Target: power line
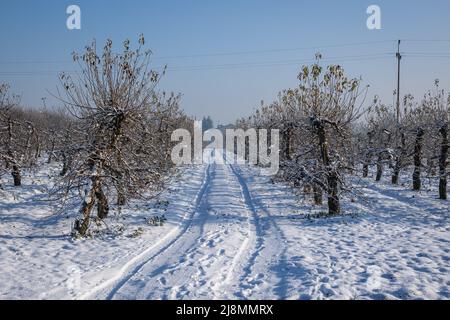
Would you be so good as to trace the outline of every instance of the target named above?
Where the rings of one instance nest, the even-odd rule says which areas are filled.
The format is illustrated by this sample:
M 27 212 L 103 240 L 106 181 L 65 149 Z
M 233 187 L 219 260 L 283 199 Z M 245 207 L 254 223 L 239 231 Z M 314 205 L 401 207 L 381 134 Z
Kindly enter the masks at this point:
M 402 39 L 403 42 L 443 42 L 450 43 L 450 39 Z
M 167 70 L 173 72 L 188 71 L 199 71 L 222 70 L 242 69 L 255 68 L 278 67 L 287 66 L 298 65 L 298 63 L 279 63 L 277 64 L 254 65 L 245 65 L 233 67 L 220 67 L 220 66 L 208 68 L 204 68 L 184 69 L 169 69 Z M 373 58 L 369 59 L 365 58 L 349 60 L 333 60 L 336 61 L 342 62 L 353 61 L 364 61 L 380 59 L 389 59 L 389 57 L 379 57 L 377 58 Z M 306 59 L 304 63 L 312 63 L 316 60 L 312 60 L 306 61 Z M 323 60 L 326 61 L 331 62 L 331 60 Z
M 407 54 L 403 56 L 406 56 L 404 57 L 415 58 L 450 58 L 450 55 L 411 55 Z
M 54 61 L 46 60 L 48 61 L 42 60 L 34 60 L 36 61 L 30 60 L 25 60 L 21 61 L 0 61 L 0 64 L 60 64 L 73 63 L 73 60 L 52 60 Z
M 298 65 L 304 63 L 311 63 L 316 61 L 312 59 L 296 59 L 294 60 L 282 60 L 254 62 L 235 63 L 225 64 L 196 65 L 188 66 L 181 66 L 169 67 L 167 71 L 191 71 L 210 70 L 233 69 L 260 67 L 270 67 L 290 65 Z M 375 53 L 377 54 L 355 55 L 339 56 L 333 57 L 325 58 L 321 61 L 327 62 L 334 61 L 356 61 L 373 60 L 383 58 L 389 58 L 392 53 Z M 53 75 L 61 73 L 63 71 L 49 70 L 38 70 L 36 71 L 6 71 L 0 72 L 0 75 L 9 76 Z M 76 71 L 66 71 L 65 74 L 76 74 Z M 163 68 L 162 66 L 154 68 L 156 69 Z
M 152 60 L 175 59 L 204 57 L 231 56 L 246 55 L 266 53 L 289 52 L 308 50 L 312 50 L 330 48 L 350 47 L 386 43 L 393 43 L 394 40 L 381 40 L 379 41 L 372 41 L 362 42 L 348 43 L 325 45 L 307 47 L 287 48 L 274 49 L 258 50 L 247 51 L 233 52 L 225 52 L 204 54 L 202 53 L 198 54 L 186 55 L 162 56 L 152 56 Z M 0 64 L 58 64 L 73 63 L 72 60 L 25 60 L 21 61 L 0 61 Z
M 441 54 L 443 55 L 435 54 L 404 54 L 405 57 L 416 58 L 450 58 L 450 54 Z
M 205 68 L 205 69 L 223 67 L 223 68 L 234 67 L 258 66 L 286 64 L 290 65 L 294 64 L 314 62 L 314 59 L 296 59 L 292 60 L 270 61 L 256 62 L 234 63 L 227 64 L 207 65 L 187 66 L 173 67 L 169 67 L 168 70 L 198 69 Z M 388 57 L 391 53 L 378 53 L 376 54 L 359 55 L 355 55 L 332 57 L 322 59 L 322 61 L 327 61 L 340 59 L 344 59 L 346 60 L 350 59 L 354 59 L 367 58 L 368 59 L 384 57 Z
M 286 52 L 321 49 L 328 48 L 350 47 L 355 46 L 360 46 L 372 44 L 389 43 L 393 42 L 393 40 L 383 40 L 379 41 L 373 41 L 353 43 L 349 43 L 326 45 L 306 47 L 289 48 L 279 49 L 256 50 L 250 51 L 233 52 L 221 53 L 201 54 L 185 55 L 173 56 L 159 57 L 154 57 L 154 59 L 165 59 L 188 58 L 202 57 L 223 56 L 248 55 L 253 54 L 267 53 Z
M 41 71 L 0 71 L 0 75 L 51 75 L 53 76 L 61 73 L 70 74 L 75 74 L 78 72 L 74 71 L 49 71 L 43 70 Z
M 166 71 L 175 72 L 201 71 L 220 70 L 225 70 L 242 69 L 255 68 L 278 67 L 314 63 L 315 59 L 307 59 L 303 60 L 295 60 L 275 61 L 257 62 L 226 64 L 204 65 L 180 66 L 168 67 Z M 391 59 L 392 55 L 391 53 L 387 54 L 351 56 L 335 57 L 325 58 L 321 62 L 334 63 L 365 61 L 381 60 L 386 59 Z M 62 71 L 41 70 L 37 71 L 0 71 L 0 76 L 54 76 L 64 72 Z M 430 55 L 426 56 L 420 55 L 402 54 L 402 57 L 415 58 L 450 58 L 450 55 L 440 56 L 434 56 Z M 77 74 L 77 71 L 63 71 L 67 74 Z M 155 70 L 164 68 L 162 66 L 152 68 Z
M 450 52 L 408 52 L 408 54 L 415 54 L 422 55 L 420 54 L 429 55 L 450 55 Z
M 312 59 L 306 60 L 291 60 L 267 62 L 245 63 L 228 64 L 206 65 L 180 66 L 172 67 L 168 67 L 166 71 L 174 72 L 203 71 L 224 70 L 243 69 L 256 68 L 279 67 L 313 63 L 316 61 Z M 392 54 L 387 55 L 382 55 L 354 56 L 325 58 L 321 60 L 328 63 L 335 62 L 343 63 L 342 62 L 371 61 L 376 60 L 391 59 Z M 62 71 L 41 70 L 39 71 L 0 71 L 0 76 L 55 76 L 64 72 Z M 441 59 L 446 59 L 450 58 L 450 55 L 424 55 L 402 54 L 402 57 L 417 59 L 432 58 Z M 77 71 L 64 71 L 67 74 L 77 74 Z M 159 66 L 152 69 L 162 69 L 164 66 Z
M 259 50 L 255 50 L 230 52 L 203 53 L 188 55 L 158 56 L 153 56 L 152 60 L 177 59 L 205 57 L 232 56 L 269 53 L 286 52 L 291 52 L 307 50 L 313 50 L 331 48 L 337 48 L 361 46 L 378 44 L 389 43 L 395 44 L 397 40 L 381 40 L 377 41 L 372 41 L 348 43 L 334 44 L 304 47 L 290 48 L 283 48 Z M 73 63 L 73 60 L 25 60 L 21 61 L 0 61 L 0 64 L 62 64 Z M 402 39 L 403 42 L 435 42 L 450 43 L 450 40 L 444 39 Z
M 218 70 L 269 67 L 283 66 L 314 62 L 316 60 L 310 59 L 295 59 L 291 60 L 278 60 L 255 62 L 247 62 L 223 64 L 169 66 L 168 71 L 189 71 Z M 400 52 L 398 47 L 397 53 L 392 53 L 388 52 L 345 56 L 341 56 L 324 58 L 322 61 L 327 62 L 334 61 L 345 62 L 371 60 L 382 59 L 390 57 L 395 54 L 397 56 L 412 58 L 450 58 L 450 52 Z M 173 56 L 163 57 L 158 57 L 158 59 L 163 59 L 197 57 L 217 56 L 246 55 L 260 53 L 270 53 L 288 51 L 293 51 L 326 48 L 357 46 L 368 45 L 393 42 L 393 40 L 383 40 L 379 41 L 372 41 L 353 43 L 334 44 L 311 47 L 294 48 L 286 49 L 276 49 L 253 51 L 248 51 L 221 53 Z M 50 76 L 61 73 L 63 71 L 44 70 L 30 71 L 0 71 L 0 76 Z M 50 64 L 65 63 L 69 61 L 48 60 L 46 61 L 8 61 L 0 62 L 0 64 Z M 450 42 L 450 40 L 429 40 L 407 39 L 402 42 Z M 64 73 L 76 74 L 76 71 L 67 71 Z M 164 66 L 157 66 L 153 69 L 162 69 Z

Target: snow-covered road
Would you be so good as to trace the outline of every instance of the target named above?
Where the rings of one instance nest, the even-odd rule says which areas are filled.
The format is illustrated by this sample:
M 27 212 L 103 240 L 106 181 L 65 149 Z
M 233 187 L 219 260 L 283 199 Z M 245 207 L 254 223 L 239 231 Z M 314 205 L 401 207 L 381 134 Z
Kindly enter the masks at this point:
M 35 178 L 25 177 L 24 191 L 8 189 L 0 200 L 0 298 L 143 299 L 391 299 L 437 298 L 449 299 L 450 277 L 450 243 L 449 204 L 435 199 L 433 192 L 414 193 L 406 187 L 393 187 L 386 183 L 375 183 L 370 180 L 361 180 L 361 198 L 344 202 L 344 211 L 352 214 L 331 218 L 309 218 L 309 214 L 326 209 L 312 206 L 309 199 L 301 199 L 290 187 L 270 182 L 270 178 L 258 175 L 253 167 L 211 163 L 186 168 L 161 197 L 166 205 L 167 224 L 156 227 L 143 223 L 148 216 L 162 211 L 159 207 L 146 210 L 130 207 L 120 216 L 110 219 L 124 221 L 128 229 L 121 235 L 99 237 L 74 241 L 67 237 L 71 219 L 49 216 L 53 208 L 46 202 L 42 202 L 42 186 L 48 183 L 48 171 Z M 143 228 L 136 237 L 133 228 Z
M 206 166 L 203 182 L 194 200 L 188 216 L 177 234 L 171 239 L 154 255 L 144 261 L 120 282 L 113 286 L 107 298 L 169 299 L 190 298 L 194 299 L 223 298 L 232 290 L 239 288 L 239 279 L 233 275 L 239 275 L 242 264 L 253 250 L 255 237 L 254 214 L 251 208 L 251 202 L 247 203 L 243 196 L 242 187 L 238 178 L 230 166 L 211 164 Z
M 287 242 L 280 228 L 267 210 L 258 210 L 246 182 L 238 167 L 233 165 L 212 163 L 204 166 L 203 181 L 183 222 L 153 253 L 145 257 L 108 286 L 103 283 L 84 294 L 82 298 L 135 299 L 206 299 L 251 298 L 260 291 L 265 292 L 271 288 L 261 288 L 261 284 L 271 285 L 282 280 L 276 272 L 267 274 L 267 266 L 284 261 Z M 279 298 L 276 294 L 269 298 Z

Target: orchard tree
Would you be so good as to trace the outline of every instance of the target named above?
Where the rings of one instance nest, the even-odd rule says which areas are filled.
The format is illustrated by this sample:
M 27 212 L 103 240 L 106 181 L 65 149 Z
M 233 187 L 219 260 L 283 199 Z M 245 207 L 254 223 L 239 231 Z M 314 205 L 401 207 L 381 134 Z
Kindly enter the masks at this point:
M 25 142 L 27 138 L 24 130 L 24 124 L 19 121 L 20 110 L 18 110 L 18 107 L 20 99 L 17 95 L 11 95 L 9 92 L 9 86 L 3 83 L 0 87 L 0 139 L 1 157 L 3 170 L 10 171 L 13 178 L 14 186 L 19 187 L 22 183 L 21 169 L 25 156 L 25 149 L 29 144 L 29 140 Z M 29 127 L 33 127 L 30 123 Z
M 340 195 L 345 185 L 345 177 L 343 173 L 349 166 L 346 156 L 349 146 L 344 142 L 351 141 L 350 137 L 352 133 L 352 124 L 362 115 L 361 111 L 362 101 L 357 101 L 361 96 L 365 97 L 366 90 L 361 90 L 360 79 L 350 79 L 346 77 L 343 68 L 338 65 L 330 65 L 324 70 L 320 64 L 321 55 L 317 55 L 317 62 L 310 67 L 304 66 L 299 75 L 300 85 L 293 93 L 302 119 L 309 119 L 309 125 L 303 126 L 302 130 L 306 131 L 312 149 L 311 156 L 307 152 L 300 155 L 301 163 L 305 168 L 311 160 L 315 160 L 315 167 L 308 171 L 321 173 L 317 180 L 319 185 L 327 195 L 329 214 L 337 214 L 341 213 Z
M 90 224 L 92 210 L 97 206 L 97 219 L 107 218 L 111 202 L 110 198 L 115 195 L 118 204 L 124 204 L 128 199 L 141 196 L 160 180 L 168 164 L 168 152 L 167 132 L 174 124 L 174 117 L 181 116 L 178 107 L 178 96 L 171 95 L 167 98 L 156 91 L 156 87 L 164 70 L 161 73 L 150 69 L 151 51 L 144 49 L 144 37 L 140 36 L 138 48 L 132 51 L 129 40 L 123 42 L 123 50 L 119 53 L 114 53 L 112 40 L 108 40 L 100 53 L 97 50 L 97 45 L 95 41 L 88 45 L 83 54 L 73 53 L 73 59 L 78 65 L 80 70 L 75 78 L 68 74 L 60 75 L 62 91 L 59 96 L 73 120 L 72 127 L 64 136 L 70 143 L 62 152 L 65 163 L 59 186 L 55 191 L 62 199 L 71 198 L 74 190 L 81 197 L 80 214 L 74 225 L 74 230 L 81 235 L 86 235 Z
M 450 94 L 439 88 L 439 80 L 436 80 L 434 90 L 429 91 L 424 97 L 416 115 L 416 121 L 420 124 L 417 129 L 416 146 L 414 156 L 415 167 L 414 178 L 416 181 L 414 187 L 415 190 L 420 189 L 420 176 L 417 182 L 418 174 L 416 173 L 421 155 L 422 148 L 425 149 L 425 154 L 432 166 L 438 159 L 439 167 L 439 198 L 443 200 L 447 200 L 447 180 L 448 174 L 447 169 L 449 141 L 448 140 L 448 130 L 450 118 Z M 419 140 L 425 141 L 425 144 L 419 143 Z
M 256 118 L 261 125 L 279 129 L 282 135 L 281 168 L 279 176 L 288 181 L 292 182 L 295 187 L 302 187 L 307 192 L 312 189 L 316 205 L 322 203 L 322 193 L 327 196 L 329 214 L 337 214 L 341 213 L 340 197 L 342 192 L 350 191 L 352 187 L 345 179 L 345 172 L 351 171 L 353 159 L 350 155 L 351 144 L 353 132 L 352 126 L 359 117 L 363 114 L 362 107 L 367 89 L 361 87 L 361 80 L 356 78 L 352 79 L 347 78 L 342 67 L 338 65 L 330 65 L 325 69 L 320 65 L 321 55 L 316 54 L 317 61 L 311 66 L 304 66 L 298 77 L 300 83 L 297 88 L 282 91 L 277 101 L 266 107 L 261 108 L 259 114 L 250 119 L 250 123 Z

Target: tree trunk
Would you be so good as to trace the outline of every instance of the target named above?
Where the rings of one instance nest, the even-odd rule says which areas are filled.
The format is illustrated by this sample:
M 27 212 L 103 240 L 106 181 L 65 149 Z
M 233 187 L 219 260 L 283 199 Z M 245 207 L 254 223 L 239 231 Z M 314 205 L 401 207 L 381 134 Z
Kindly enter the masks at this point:
M 90 224 L 90 214 L 95 203 L 95 193 L 96 183 L 93 183 L 90 190 L 87 190 L 87 193 L 85 195 L 80 212 L 83 218 L 81 220 L 79 219 L 75 220 L 75 223 L 74 228 L 81 236 L 85 236 Z
M 363 166 L 363 177 L 366 178 L 368 177 L 369 166 L 367 162 L 365 162 Z
M 401 135 L 401 146 L 396 157 L 396 159 L 393 173 L 392 178 L 392 184 L 397 185 L 399 184 L 399 177 L 401 169 L 402 168 L 404 159 L 406 155 L 406 142 L 405 135 L 403 132 Z
M 337 174 L 333 171 L 330 175 L 328 179 L 328 185 L 329 189 L 328 200 L 329 214 L 338 214 L 341 212 L 340 203 L 338 192 L 339 188 L 339 182 Z
M 414 151 L 414 162 L 413 183 L 413 190 L 418 191 L 420 191 L 421 187 L 421 162 L 422 144 L 423 142 L 424 130 L 420 128 L 417 131 L 416 135 Z
M 119 186 L 117 188 L 117 205 L 122 206 L 126 204 L 126 198 L 124 190 Z
M 71 156 L 66 154 L 65 151 L 62 155 L 63 159 L 63 167 L 60 173 L 60 176 L 65 176 L 70 168 L 71 162 Z
M 399 184 L 399 180 L 400 168 L 398 165 L 398 161 L 397 159 L 396 164 L 394 168 L 394 171 L 392 176 L 392 180 L 391 181 L 393 185 L 397 185 Z
M 352 157 L 349 164 L 350 166 L 350 168 L 348 168 L 348 171 L 350 175 L 354 175 L 355 169 L 355 159 Z
M 19 187 L 17 186 L 21 186 L 21 176 L 20 167 L 18 165 L 14 164 L 13 164 L 12 168 L 12 172 L 11 172 L 14 182 L 14 186 Z
M 383 171 L 382 158 L 381 152 L 377 159 L 377 167 L 376 180 L 377 182 L 381 180 Z
M 36 162 L 38 161 L 38 159 L 40 156 L 41 151 L 40 150 L 40 137 L 38 132 L 36 135 L 36 146 L 35 153 L 34 157 Z
M 290 149 L 292 130 L 293 129 L 289 128 L 284 131 L 284 151 L 283 153 L 286 160 L 292 160 Z
M 313 192 L 314 200 L 315 205 L 322 205 L 323 203 L 322 196 L 322 192 L 321 188 L 315 185 L 313 188 Z
M 7 156 L 6 167 L 7 169 L 11 168 L 11 174 L 13 178 L 14 182 L 14 186 L 18 187 L 21 186 L 21 174 L 20 167 L 17 162 L 15 153 L 13 150 L 13 122 L 11 118 L 9 118 L 8 121 L 8 128 L 7 126 L 8 137 L 6 151 Z
M 324 164 L 327 176 L 328 188 L 327 192 L 328 200 L 328 204 L 329 214 L 338 214 L 341 212 L 339 196 L 339 180 L 337 172 L 331 167 L 331 163 L 329 158 L 328 143 L 326 138 L 326 134 L 325 129 L 323 122 L 319 120 L 315 120 L 314 123 L 315 127 L 316 127 L 319 140 L 320 151 L 323 164 Z
M 446 172 L 449 143 L 448 138 L 448 124 L 442 126 L 439 132 L 440 132 L 442 138 L 441 143 L 441 151 L 439 161 L 439 173 L 440 177 L 439 184 L 439 197 L 443 200 L 447 200 L 447 172 Z
M 109 211 L 108 199 L 107 198 L 104 193 L 101 185 L 99 181 L 95 194 L 97 201 L 97 217 L 101 219 L 103 219 L 107 218 Z
M 369 170 L 369 166 L 372 154 L 371 147 L 372 149 L 372 144 L 373 132 L 369 132 L 367 133 L 368 139 L 368 146 L 369 150 L 366 153 L 364 162 L 363 167 L 363 178 L 367 178 L 368 176 Z
M 12 147 L 13 141 L 13 132 L 12 134 L 13 128 L 13 123 L 11 118 L 8 118 L 8 125 L 7 127 L 8 137 L 6 149 L 7 156 L 5 165 L 6 169 L 10 169 L 11 165 L 14 160 L 13 145 Z
M 50 164 L 52 163 L 54 153 L 55 145 L 55 139 L 53 138 L 52 140 L 51 149 L 49 153 L 48 159 L 47 163 Z
M 91 175 L 91 184 L 85 190 L 83 201 L 81 207 L 80 212 L 82 219 L 75 220 L 74 228 L 81 236 L 85 236 L 89 228 L 91 212 L 94 206 L 97 198 L 99 204 L 98 205 L 98 211 L 103 213 L 104 207 L 105 204 L 100 200 L 104 195 L 101 186 L 101 182 L 99 178 L 100 173 L 98 168 L 95 162 L 92 157 L 89 164 Z
M 34 165 L 35 160 L 36 159 L 32 157 L 32 139 L 35 134 L 35 130 L 34 125 L 30 122 L 28 122 L 28 134 L 26 142 L 26 150 L 25 154 L 29 165 Z

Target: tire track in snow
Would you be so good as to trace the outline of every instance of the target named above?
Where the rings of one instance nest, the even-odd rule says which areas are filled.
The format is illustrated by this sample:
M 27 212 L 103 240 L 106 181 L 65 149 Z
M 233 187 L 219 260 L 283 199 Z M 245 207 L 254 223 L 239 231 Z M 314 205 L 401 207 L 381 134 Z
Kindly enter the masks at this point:
M 248 198 L 246 198 L 245 192 L 238 178 L 237 180 L 241 191 L 241 197 L 246 208 L 246 220 L 247 225 L 246 230 L 246 237 L 239 248 L 237 252 L 234 256 L 229 267 L 227 266 L 223 268 L 221 274 L 218 278 L 220 281 L 216 280 L 217 285 L 212 288 L 214 292 L 215 297 L 219 297 L 223 298 L 223 294 L 228 295 L 231 293 L 228 289 L 232 286 L 232 282 L 237 269 L 242 265 L 242 261 L 245 253 L 250 250 L 250 246 L 255 245 L 255 241 L 257 241 L 257 237 L 256 224 L 251 222 L 257 217 L 255 209 L 251 202 L 248 202 Z M 231 165 L 226 166 L 236 179 L 237 177 Z M 225 154 L 222 155 L 226 161 Z
M 203 197 L 196 209 L 196 214 L 188 232 L 172 247 L 144 266 L 134 274 L 118 293 L 115 297 L 120 298 L 133 297 L 139 299 L 149 299 L 160 298 L 164 299 L 203 298 L 213 299 L 224 298 L 228 292 L 228 285 L 232 280 L 236 265 L 241 261 L 250 241 L 249 233 L 248 210 L 239 200 L 243 200 L 240 188 L 228 166 L 212 164 L 209 183 L 205 190 Z M 242 218 L 246 218 L 248 227 L 245 231 L 240 221 Z M 222 210 L 228 214 L 221 215 Z
M 247 264 L 243 269 L 243 273 L 240 278 L 240 282 L 239 291 L 235 293 L 240 298 L 247 298 L 247 294 L 242 291 L 242 286 L 245 285 L 246 287 L 246 292 L 252 293 L 252 291 L 261 280 L 261 275 L 259 274 L 255 277 L 251 277 L 253 267 L 256 263 L 257 258 L 261 255 L 262 250 L 264 250 L 265 246 L 265 240 L 263 236 L 260 219 L 249 190 L 244 178 L 239 174 L 236 168 L 231 164 L 230 167 L 241 187 L 242 194 L 247 207 L 252 213 L 252 220 L 255 231 L 256 238 L 255 241 L 255 247 L 253 253 L 250 254 Z
M 229 293 L 228 288 L 232 281 L 234 272 L 253 239 L 251 230 L 250 215 L 247 208 L 245 206 L 247 225 L 245 232 L 239 227 L 237 231 L 241 234 L 245 234 L 245 238 L 234 254 L 229 257 L 224 255 L 226 250 L 229 250 L 229 246 L 225 246 L 215 254 L 207 254 L 202 256 L 201 249 L 209 237 L 216 236 L 224 243 L 227 238 L 229 239 L 230 226 L 227 220 L 222 220 L 220 225 L 217 226 L 221 229 L 216 229 L 209 232 L 210 235 L 206 237 L 203 232 L 200 233 L 195 242 L 191 247 L 188 252 L 183 255 L 183 263 L 176 265 L 170 269 L 180 271 L 187 270 L 187 266 L 194 264 L 192 260 L 194 256 L 200 254 L 201 258 L 197 261 L 201 264 L 194 276 L 201 285 L 197 287 L 196 283 L 192 284 L 186 284 L 172 288 L 169 298 L 174 299 L 179 298 L 178 293 L 183 292 L 188 294 L 194 289 L 196 296 L 206 296 L 210 299 L 224 299 Z M 224 199 L 233 193 L 233 183 L 235 180 L 230 181 L 229 177 L 234 175 L 226 165 L 218 165 L 214 164 L 214 168 L 219 167 L 222 169 L 228 168 L 224 173 L 224 179 L 222 183 L 229 188 L 226 193 L 222 194 Z M 219 264 L 225 265 L 217 271 L 213 269 Z M 213 203 L 208 208 L 208 210 L 218 205 Z M 206 215 L 203 221 L 203 226 L 206 222 Z M 211 190 L 218 186 L 212 185 Z M 241 199 L 245 202 L 240 192 Z M 222 180 L 218 179 L 219 183 Z
M 246 287 L 245 290 L 248 294 L 244 292 L 238 293 L 242 298 L 252 294 L 254 289 L 263 283 L 265 275 L 254 271 L 258 257 L 263 258 L 266 262 L 271 263 L 275 262 L 276 265 L 272 271 L 281 273 L 279 282 L 273 289 L 279 299 L 286 299 L 287 283 L 288 280 L 285 273 L 287 272 L 287 260 L 286 256 L 287 248 L 287 239 L 283 232 L 276 222 L 274 218 L 266 207 L 261 204 L 258 205 L 252 195 L 245 179 L 239 169 L 232 166 L 230 166 L 240 184 L 245 199 L 254 214 L 255 227 L 257 231 L 257 245 L 254 253 L 252 254 L 244 273 L 241 277 L 241 282 L 244 282 Z M 271 244 L 272 249 L 274 247 L 278 249 L 277 253 L 272 251 L 270 255 L 262 255 L 261 253 L 266 247 L 264 243 L 267 241 L 267 236 L 273 236 L 278 245 Z M 269 228 L 263 231 L 263 220 L 266 220 Z M 265 216 L 259 216 L 257 212 L 264 213 Z
M 119 289 L 125 285 L 131 278 L 149 262 L 176 243 L 188 230 L 192 223 L 193 217 L 197 211 L 200 205 L 206 190 L 210 182 L 210 165 L 208 165 L 205 170 L 204 178 L 200 188 L 194 199 L 193 204 L 187 214 L 183 218 L 182 226 L 175 227 L 165 236 L 152 246 L 130 260 L 116 273 L 116 275 L 91 289 L 77 298 L 78 299 L 87 299 L 92 298 L 105 291 L 108 292 L 105 299 L 112 299 Z M 155 249 L 159 249 L 155 253 L 151 254 Z M 163 244 L 171 239 L 167 244 Z

